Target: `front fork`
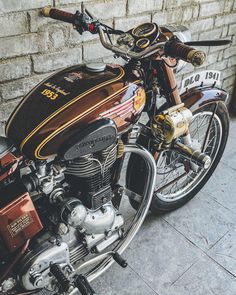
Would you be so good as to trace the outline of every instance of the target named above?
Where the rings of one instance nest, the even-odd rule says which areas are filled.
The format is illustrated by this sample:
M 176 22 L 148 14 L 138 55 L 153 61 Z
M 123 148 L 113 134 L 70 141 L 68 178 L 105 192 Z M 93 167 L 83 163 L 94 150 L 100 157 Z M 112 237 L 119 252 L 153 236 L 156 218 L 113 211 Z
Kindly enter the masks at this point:
M 156 139 L 158 139 L 160 143 L 157 150 L 152 153 L 156 161 L 160 155 L 160 151 L 163 149 L 170 149 L 182 155 L 185 159 L 189 160 L 189 165 L 192 171 L 198 171 L 198 166 L 207 170 L 211 164 L 211 158 L 204 153 L 204 148 L 200 151 L 193 148 L 191 136 L 189 130 L 189 125 L 193 117 L 192 113 L 189 109 L 185 108 L 180 96 L 174 73 L 173 66 L 176 61 L 169 58 L 158 60 L 158 58 L 155 62 L 160 75 L 162 76 L 159 80 L 160 87 L 166 96 L 168 103 L 172 106 L 152 119 L 151 128 L 152 133 Z M 181 136 L 182 142 L 178 141 Z

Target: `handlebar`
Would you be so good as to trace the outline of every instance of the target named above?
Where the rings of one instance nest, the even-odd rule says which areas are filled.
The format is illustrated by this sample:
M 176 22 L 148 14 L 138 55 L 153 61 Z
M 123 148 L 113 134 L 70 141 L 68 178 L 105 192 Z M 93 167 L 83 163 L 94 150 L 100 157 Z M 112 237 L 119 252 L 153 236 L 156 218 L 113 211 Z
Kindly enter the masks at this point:
M 180 58 L 190 63 L 194 66 L 199 66 L 203 64 L 206 58 L 206 56 L 204 52 L 200 50 L 197 50 L 194 48 L 181 42 L 176 36 L 173 36 L 165 45 L 165 54 L 172 57 Z
M 158 53 L 158 50 L 168 56 L 176 58 L 180 58 L 196 66 L 202 65 L 206 57 L 204 52 L 193 48 L 183 43 L 174 35 L 169 41 L 157 43 L 150 46 L 144 50 L 140 52 L 135 52 L 117 45 L 112 44 L 108 42 L 104 30 L 104 25 L 97 21 L 95 21 L 93 16 L 86 10 L 85 10 L 87 14 L 78 12 L 77 10 L 76 14 L 69 13 L 58 9 L 46 7 L 42 9 L 42 13 L 45 17 L 49 17 L 58 20 L 73 24 L 81 35 L 85 31 L 89 31 L 94 34 L 95 33 L 99 33 L 100 40 L 103 46 L 117 55 L 125 58 L 136 59 L 142 59 Z
M 74 14 L 57 9 L 53 8 L 46 7 L 42 9 L 42 12 L 43 16 L 62 21 L 67 22 L 73 24 L 74 24 L 75 20 L 75 14 Z
M 154 54 L 155 54 L 158 49 L 163 48 L 165 43 L 159 43 L 151 46 L 139 53 L 125 50 L 120 47 L 116 45 L 113 45 L 107 42 L 106 39 L 105 34 L 101 26 L 99 26 L 98 29 L 99 34 L 102 45 L 106 48 L 110 50 L 116 54 L 125 57 L 135 59 L 140 59 L 145 58 Z

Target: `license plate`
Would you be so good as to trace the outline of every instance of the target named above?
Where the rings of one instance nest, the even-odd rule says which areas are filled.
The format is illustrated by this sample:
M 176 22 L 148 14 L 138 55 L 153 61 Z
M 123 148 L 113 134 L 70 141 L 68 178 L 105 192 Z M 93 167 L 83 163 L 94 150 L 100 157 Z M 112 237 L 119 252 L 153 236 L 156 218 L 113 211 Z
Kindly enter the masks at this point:
M 220 71 L 210 70 L 200 72 L 196 73 L 182 80 L 181 86 L 180 93 L 181 94 L 190 89 L 196 87 L 200 86 L 213 85 L 218 87 L 222 86 L 221 85 L 220 77 L 221 75 Z

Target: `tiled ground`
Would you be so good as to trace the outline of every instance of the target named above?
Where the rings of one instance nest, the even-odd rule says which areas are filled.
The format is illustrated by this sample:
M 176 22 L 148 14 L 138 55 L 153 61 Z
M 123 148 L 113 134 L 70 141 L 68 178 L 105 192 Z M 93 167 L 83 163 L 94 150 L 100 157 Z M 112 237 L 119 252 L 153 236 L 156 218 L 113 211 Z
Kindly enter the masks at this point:
M 124 270 L 115 264 L 111 269 L 92 284 L 99 295 L 187 295 L 236 295 L 236 289 L 236 120 L 231 120 L 230 136 L 225 153 L 216 171 L 208 183 L 194 199 L 181 209 L 161 217 L 156 217 L 151 214 L 147 217 L 141 230 L 124 255 L 130 266 Z

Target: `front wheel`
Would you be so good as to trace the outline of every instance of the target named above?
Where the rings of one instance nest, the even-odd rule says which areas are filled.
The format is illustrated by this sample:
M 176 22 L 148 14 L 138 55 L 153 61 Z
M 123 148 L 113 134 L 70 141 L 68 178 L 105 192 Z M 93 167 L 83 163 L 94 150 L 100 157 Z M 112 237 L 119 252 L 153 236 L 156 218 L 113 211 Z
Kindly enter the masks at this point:
M 166 150 L 161 153 L 157 162 L 157 177 L 156 186 L 151 205 L 150 210 L 156 213 L 162 213 L 174 210 L 182 206 L 194 197 L 206 183 L 216 168 L 222 156 L 227 141 L 229 129 L 229 118 L 228 111 L 224 103 L 220 102 L 216 104 L 214 103 L 203 106 L 193 113 L 193 119 L 189 127 L 193 147 L 198 150 L 201 150 L 211 157 L 212 161 L 211 165 L 207 170 L 201 169 L 193 163 L 189 165 L 193 168 L 186 172 L 186 160 L 183 156 L 172 150 Z M 146 167 L 144 162 L 138 159 L 136 155 L 132 155 L 129 162 L 127 172 L 127 187 L 138 194 L 142 194 L 145 180 L 145 171 Z M 138 142 L 147 148 L 149 147 L 149 139 L 141 135 Z M 133 207 L 137 208 L 138 204 L 131 200 L 130 201 Z

